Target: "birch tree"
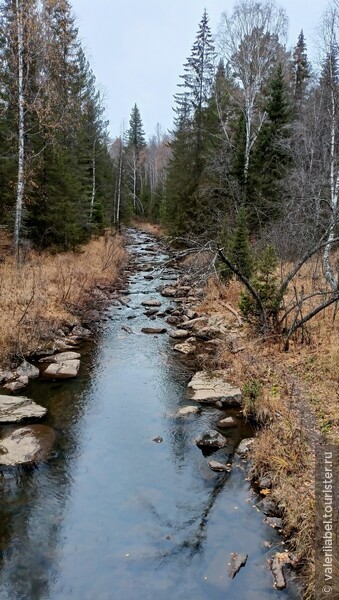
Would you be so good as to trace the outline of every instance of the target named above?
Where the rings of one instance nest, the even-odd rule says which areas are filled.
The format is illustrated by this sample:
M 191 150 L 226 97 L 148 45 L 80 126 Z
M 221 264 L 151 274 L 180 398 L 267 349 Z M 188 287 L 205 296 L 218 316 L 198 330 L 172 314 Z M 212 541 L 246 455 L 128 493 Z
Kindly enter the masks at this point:
M 284 52 L 282 44 L 286 36 L 287 18 L 284 10 L 277 8 L 271 0 L 267 0 L 262 2 L 254 0 L 240 0 L 235 6 L 232 14 L 223 13 L 218 38 L 220 51 L 226 65 L 232 69 L 236 81 L 242 93 L 239 97 L 234 98 L 243 114 L 245 127 L 244 176 L 245 182 L 247 179 L 251 152 L 256 141 L 259 132 L 266 118 L 265 112 L 262 108 L 261 98 L 265 84 L 269 78 L 278 58 L 282 58 Z

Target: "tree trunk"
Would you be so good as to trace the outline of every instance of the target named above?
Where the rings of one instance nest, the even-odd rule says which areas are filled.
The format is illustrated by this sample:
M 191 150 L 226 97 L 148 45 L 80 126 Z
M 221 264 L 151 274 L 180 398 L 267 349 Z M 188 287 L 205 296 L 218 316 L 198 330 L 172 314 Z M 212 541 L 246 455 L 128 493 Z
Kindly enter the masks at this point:
M 24 93 L 24 61 L 23 57 L 24 51 L 24 45 L 23 24 L 22 5 L 20 0 L 16 0 L 16 18 L 18 51 L 18 141 L 18 173 L 16 203 L 14 233 L 14 251 L 18 262 L 19 256 L 19 249 L 22 220 L 24 189 L 25 182 L 24 181 L 25 143 L 25 117 L 24 106 L 25 102 Z

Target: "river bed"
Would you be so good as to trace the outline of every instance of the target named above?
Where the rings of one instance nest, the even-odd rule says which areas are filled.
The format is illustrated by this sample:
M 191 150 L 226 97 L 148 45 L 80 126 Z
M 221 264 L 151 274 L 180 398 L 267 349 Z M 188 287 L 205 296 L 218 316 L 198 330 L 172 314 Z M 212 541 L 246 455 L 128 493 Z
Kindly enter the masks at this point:
M 179 408 L 187 405 L 186 386 L 192 375 L 190 365 L 174 353 L 167 334 L 155 336 L 141 333 L 142 326 L 164 326 L 162 317 L 151 322 L 144 314 L 143 301 L 148 298 L 161 298 L 163 309 L 171 303 L 156 292 L 162 280 L 146 280 L 142 265 L 156 262 L 163 267 L 162 276 L 174 271 L 165 264 L 167 256 L 159 250 L 154 255 L 147 251 L 157 243 L 147 234 L 131 231 L 129 252 L 135 257 L 139 269 L 129 276 L 128 306 L 112 306 L 105 327 L 96 343 L 86 347 L 79 378 L 65 382 L 33 382 L 26 394 L 49 410 L 44 422 L 56 429 L 57 441 L 49 459 L 32 469 L 5 469 L 0 475 L 0 600 L 225 600 L 296 600 L 301 597 L 294 582 L 289 580 L 287 590 L 275 591 L 267 562 L 273 551 L 283 551 L 278 533 L 263 522 L 264 515 L 254 508 L 257 499 L 246 478 L 245 463 L 233 453 L 241 439 L 252 436 L 251 428 L 243 421 L 229 434 L 231 446 L 212 457 L 221 460 L 231 459 L 233 465 L 230 473 L 215 473 L 208 468 L 207 459 L 193 440 L 206 429 L 213 428 L 220 415 L 218 410 L 206 407 L 198 414 L 183 418 L 174 416 Z M 233 580 L 228 577 L 228 563 L 232 552 L 248 553 L 247 563 Z M 123 326 L 131 327 L 133 334 L 123 330 Z M 274 544 L 269 551 L 264 541 Z M 162 443 L 152 441 L 159 436 Z

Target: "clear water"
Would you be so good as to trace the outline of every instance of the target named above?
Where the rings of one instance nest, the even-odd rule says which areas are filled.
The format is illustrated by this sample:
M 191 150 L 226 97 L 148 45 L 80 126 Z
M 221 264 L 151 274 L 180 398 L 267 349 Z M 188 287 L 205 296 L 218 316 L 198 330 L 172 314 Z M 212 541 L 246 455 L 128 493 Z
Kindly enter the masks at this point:
M 194 443 L 194 438 L 220 418 L 220 411 L 205 407 L 200 414 L 179 419 L 174 416 L 177 410 L 188 403 L 184 393 L 193 371 L 188 363 L 174 355 L 167 335 L 148 336 L 140 332 L 142 326 L 164 324 L 160 318 L 153 322 L 143 315 L 142 300 L 157 296 L 158 280 L 146 281 L 142 270 L 130 276 L 130 295 L 125 297 L 132 307 L 112 307 L 109 320 L 97 346 L 86 349 L 80 375 L 76 380 L 59 383 L 36 382 L 28 389 L 28 395 L 49 409 L 44 422 L 56 429 L 57 440 L 54 450 L 47 461 L 30 470 L 5 470 L 0 475 L 0 600 L 7 600 L 205 600 L 264 600 L 301 598 L 294 583 L 290 581 L 287 590 L 278 592 L 273 589 L 272 576 L 266 564 L 270 554 L 281 547 L 277 533 L 263 523 L 263 515 L 254 508 L 256 499 L 247 480 L 243 461 L 233 457 L 234 448 L 241 439 L 253 434 L 244 422 L 228 434 L 229 445 L 212 457 L 218 460 L 232 459 L 234 465 L 230 474 L 213 473 L 207 466 L 207 459 Z M 138 263 L 159 261 L 167 273 L 164 254 L 155 257 L 144 251 L 150 244 L 145 234 L 132 233 L 135 244 L 130 251 L 138 256 Z M 231 552 L 246 552 L 249 557 L 246 565 L 232 581 L 228 576 L 228 564 Z M 126 324 L 135 332 L 129 335 L 121 328 Z M 270 551 L 264 545 L 264 540 L 274 543 Z M 162 444 L 152 441 L 157 436 L 164 438 Z M 139 315 L 134 320 L 126 320 L 131 313 Z

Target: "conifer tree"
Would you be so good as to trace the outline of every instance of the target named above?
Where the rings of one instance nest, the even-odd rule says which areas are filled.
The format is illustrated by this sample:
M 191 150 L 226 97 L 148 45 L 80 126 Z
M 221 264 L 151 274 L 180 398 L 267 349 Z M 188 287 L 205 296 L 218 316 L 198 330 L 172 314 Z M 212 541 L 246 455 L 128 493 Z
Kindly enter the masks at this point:
M 308 82 L 310 75 L 310 67 L 307 56 L 307 48 L 303 31 L 302 29 L 299 35 L 297 44 L 294 50 L 293 57 L 294 90 L 294 95 L 296 106 L 299 110 L 303 102 Z

